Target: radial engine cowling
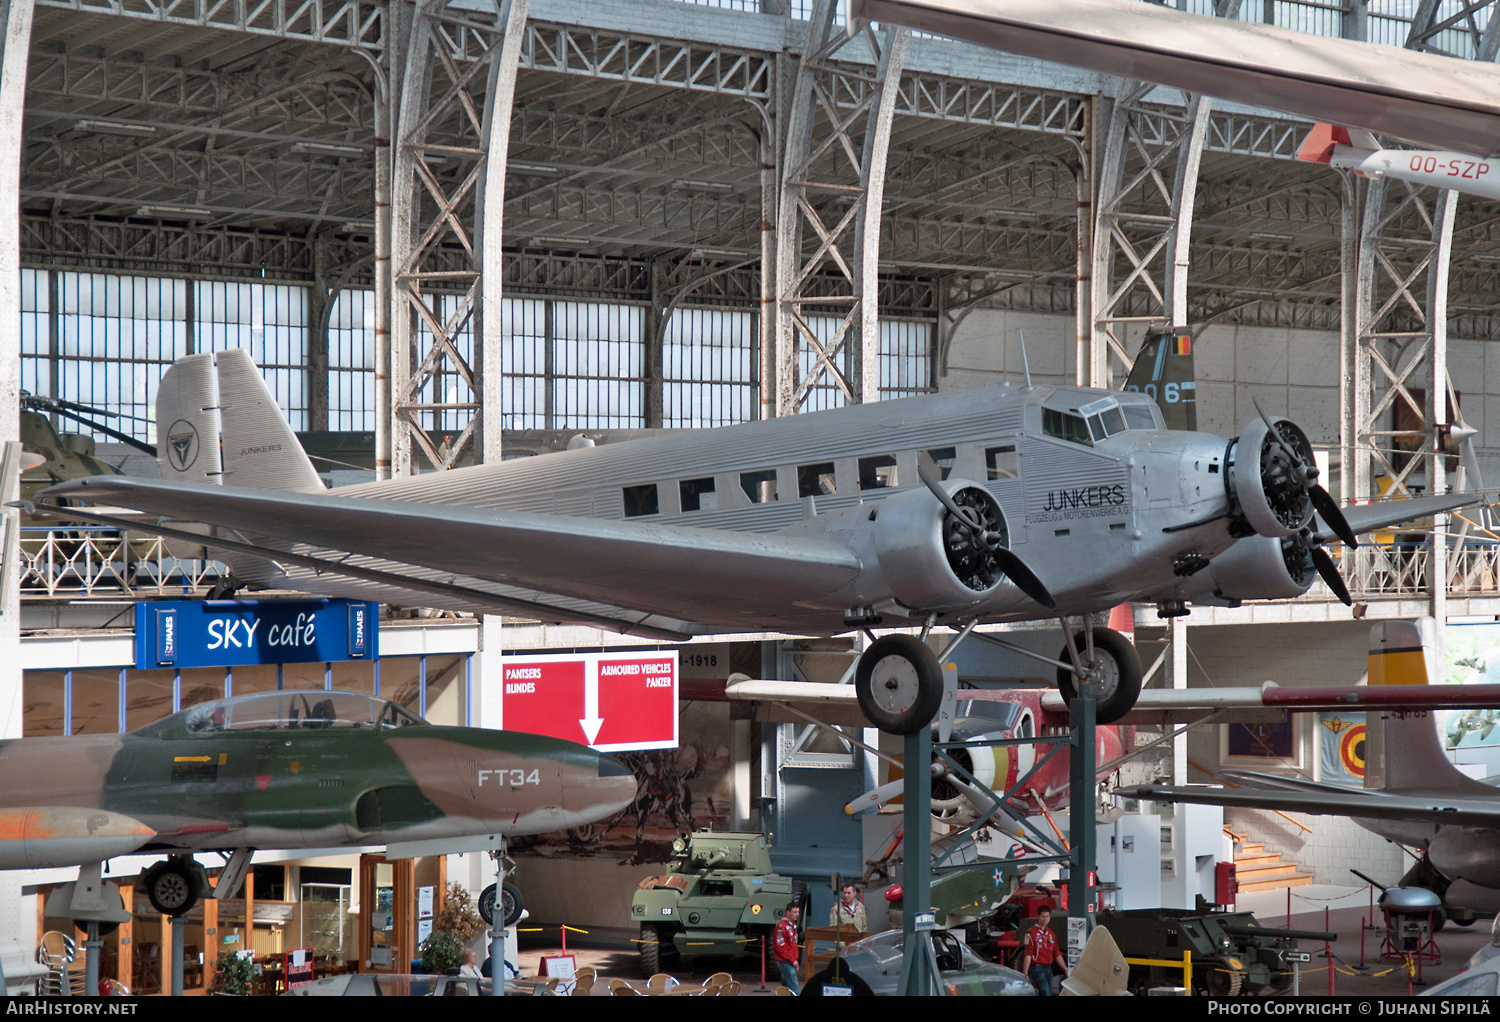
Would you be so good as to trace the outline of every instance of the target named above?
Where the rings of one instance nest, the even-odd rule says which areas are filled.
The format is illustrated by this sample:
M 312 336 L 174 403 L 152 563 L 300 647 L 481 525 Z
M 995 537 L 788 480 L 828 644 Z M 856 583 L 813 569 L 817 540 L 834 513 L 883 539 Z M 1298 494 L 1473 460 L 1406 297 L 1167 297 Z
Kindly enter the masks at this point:
M 1241 514 L 1258 535 L 1269 537 L 1295 536 L 1310 523 L 1314 511 L 1309 486 L 1316 478 L 1316 469 L 1311 478 L 1304 478 L 1285 451 L 1271 436 L 1265 421 L 1256 419 L 1251 421 L 1231 448 L 1230 484 Z M 1312 447 L 1305 433 L 1289 419 L 1277 418 L 1272 420 L 1283 443 L 1294 450 L 1305 466 L 1314 466 Z
M 1218 596 L 1231 601 L 1294 598 L 1305 593 L 1316 577 L 1316 570 L 1307 549 L 1294 537 L 1251 536 L 1238 541 L 1228 550 L 1212 559 L 1208 567 L 1189 579 L 1189 584 L 1196 592 L 1187 596 Z
M 993 555 L 977 548 L 967 528 L 958 524 L 931 493 L 924 489 L 914 489 L 881 501 L 874 525 L 874 541 L 880 567 L 893 597 L 905 607 L 925 612 L 950 612 L 971 608 L 996 590 L 1005 578 Z M 959 506 L 975 512 L 987 533 L 998 534 L 1001 545 L 1008 546 L 1008 526 L 1002 509 L 989 491 L 970 481 L 951 479 L 941 483 Z

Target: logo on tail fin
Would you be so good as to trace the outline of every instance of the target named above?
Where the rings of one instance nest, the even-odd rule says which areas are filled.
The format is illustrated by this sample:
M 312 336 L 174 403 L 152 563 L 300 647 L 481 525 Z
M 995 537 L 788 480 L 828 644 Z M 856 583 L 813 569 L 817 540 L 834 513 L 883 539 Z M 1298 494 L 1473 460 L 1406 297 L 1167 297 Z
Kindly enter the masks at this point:
M 170 464 L 178 471 L 186 471 L 194 464 L 199 452 L 199 435 L 192 423 L 184 419 L 177 419 L 167 431 L 167 447 Z

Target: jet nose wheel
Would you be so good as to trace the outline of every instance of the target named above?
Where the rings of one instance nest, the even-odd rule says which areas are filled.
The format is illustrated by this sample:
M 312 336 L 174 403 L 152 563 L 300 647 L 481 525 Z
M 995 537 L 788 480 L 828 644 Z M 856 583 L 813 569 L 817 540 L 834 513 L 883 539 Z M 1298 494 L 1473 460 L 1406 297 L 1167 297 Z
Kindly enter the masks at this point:
M 929 647 L 914 636 L 890 635 L 876 640 L 863 653 L 856 668 L 855 685 L 859 706 L 871 723 L 888 733 L 902 735 L 912 734 L 927 726 L 936 715 L 942 699 L 943 685 L 941 668 Z
M 1105 724 L 1116 722 L 1133 708 L 1140 692 L 1144 672 L 1136 649 L 1123 634 L 1109 629 L 1095 628 L 1093 632 L 1093 658 L 1088 657 L 1086 636 L 1080 632 L 1075 636 L 1075 647 L 1089 680 L 1093 683 L 1096 703 L 1096 723 Z M 1059 692 L 1065 700 L 1070 701 L 1078 695 L 1078 681 L 1073 670 L 1059 668 L 1057 675 Z M 1059 655 L 1059 660 L 1071 660 L 1066 646 Z
M 498 898 L 500 904 L 502 925 L 507 928 L 516 924 L 519 920 L 524 907 L 520 890 L 506 882 Z M 486 924 L 493 926 L 497 899 L 496 885 L 491 884 L 482 891 L 477 906 L 479 913 Z

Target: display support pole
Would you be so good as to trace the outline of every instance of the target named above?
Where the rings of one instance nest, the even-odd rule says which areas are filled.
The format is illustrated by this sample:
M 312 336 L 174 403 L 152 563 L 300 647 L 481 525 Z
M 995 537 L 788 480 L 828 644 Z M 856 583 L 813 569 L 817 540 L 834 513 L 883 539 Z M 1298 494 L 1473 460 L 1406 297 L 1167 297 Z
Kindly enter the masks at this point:
M 932 828 L 931 813 L 931 764 L 933 755 L 931 729 L 925 725 L 915 733 L 906 736 L 904 744 L 905 780 L 903 791 L 904 847 L 902 870 L 903 940 L 903 960 L 900 990 L 903 996 L 926 996 L 939 994 L 938 976 L 927 929 L 916 930 L 920 921 L 930 910 L 931 865 L 930 836 Z
M 186 928 L 185 915 L 172 919 L 171 930 L 171 990 L 174 997 L 182 997 L 184 989 L 184 976 L 185 932 Z M 252 928 L 251 921 L 247 919 L 247 935 Z M 97 994 L 97 984 L 92 992 Z
M 99 992 L 99 965 L 104 942 L 99 933 L 99 924 L 97 920 L 90 920 L 85 924 L 86 934 L 85 996 L 97 996 Z
M 1082 939 L 1086 941 L 1095 924 L 1094 886 L 1091 882 L 1096 869 L 1097 830 L 1094 811 L 1097 761 L 1097 746 L 1095 734 L 1096 706 L 1092 681 L 1079 684 L 1079 695 L 1069 702 L 1071 730 L 1070 749 L 1070 812 L 1069 817 L 1071 865 L 1068 882 L 1069 918 L 1083 918 Z M 1076 957 L 1070 956 L 1069 969 L 1076 963 Z
M 496 893 L 491 925 L 490 957 L 491 961 L 491 996 L 504 996 L 506 982 L 506 933 L 504 899 L 504 887 L 506 874 L 504 848 L 502 844 L 499 854 L 493 857 L 497 865 Z

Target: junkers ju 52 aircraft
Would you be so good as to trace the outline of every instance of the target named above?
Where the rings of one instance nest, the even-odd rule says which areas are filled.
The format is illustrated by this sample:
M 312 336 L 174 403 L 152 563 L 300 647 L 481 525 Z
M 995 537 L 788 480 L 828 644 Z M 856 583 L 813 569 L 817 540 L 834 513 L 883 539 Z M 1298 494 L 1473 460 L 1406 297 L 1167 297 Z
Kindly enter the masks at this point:
M 1092 624 L 1091 614 L 1128 602 L 1157 603 L 1164 614 L 1186 613 L 1186 600 L 1235 601 L 1299 596 L 1318 575 L 1347 600 L 1322 529 L 1352 545 L 1358 532 L 1474 502 L 1463 494 L 1342 510 L 1318 482 L 1311 444 L 1291 420 L 1261 415 L 1236 439 L 1164 429 L 1160 410 L 1145 394 L 1053 386 L 1005 386 L 903 399 L 659 437 L 326 491 L 247 355 L 230 351 L 185 357 L 166 373 L 158 393 L 159 481 L 106 477 L 72 481 L 45 491 L 46 501 L 81 501 L 122 506 L 154 516 L 150 524 L 100 513 L 93 518 L 212 546 L 248 584 L 595 624 L 674 641 L 697 634 L 756 631 L 827 635 L 859 629 L 952 627 L 963 637 L 977 623 L 1057 618 L 1068 636 L 1058 659 L 1046 658 L 1066 696 L 1083 677 L 1093 681 L 1100 723 L 1114 722 L 1132 707 L 1143 679 L 1140 659 L 1124 635 Z M 893 733 L 911 733 L 931 721 L 944 695 L 938 657 L 913 634 L 888 634 L 872 641 L 857 663 L 855 689 L 868 720 Z
M 446 851 L 463 850 L 467 839 L 546 833 L 608 818 L 634 800 L 637 780 L 620 762 L 568 741 L 530 734 L 430 725 L 394 703 L 356 693 L 286 690 L 202 703 L 128 733 L 29 738 L 0 743 L 0 869 L 96 864 L 118 855 L 159 852 L 169 856 L 145 872 L 140 883 L 155 910 L 174 916 L 187 912 L 211 887 L 193 852 L 232 852 L 213 896 L 232 897 L 256 848 L 320 848 L 370 845 L 407 846 L 419 855 L 424 842 Z

